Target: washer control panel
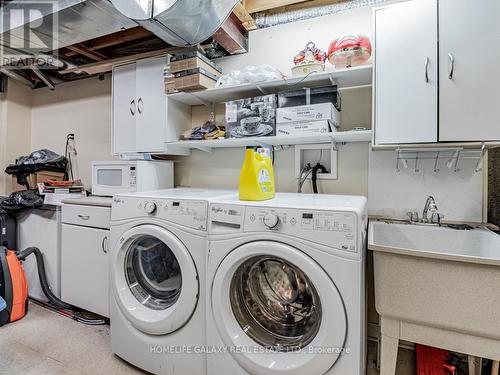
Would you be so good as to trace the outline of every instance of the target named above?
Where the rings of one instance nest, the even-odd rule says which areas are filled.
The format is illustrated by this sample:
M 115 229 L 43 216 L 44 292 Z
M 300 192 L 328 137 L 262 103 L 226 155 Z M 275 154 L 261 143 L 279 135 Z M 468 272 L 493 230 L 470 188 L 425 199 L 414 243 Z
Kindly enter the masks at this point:
M 206 201 L 189 200 L 183 199 L 178 200 L 170 199 L 151 199 L 135 197 L 130 197 L 122 198 L 116 197 L 113 199 L 112 220 L 120 220 L 132 218 L 139 218 L 148 217 L 162 219 L 174 223 L 195 229 L 206 231 L 208 222 L 207 216 L 208 204 Z
M 317 210 L 294 209 L 242 206 L 236 206 L 221 204 L 215 204 L 210 207 L 210 219 L 212 223 L 227 224 L 228 229 L 237 226 L 244 232 L 275 232 L 296 237 L 342 250 L 353 252 L 358 251 L 357 215 L 353 212 L 337 212 Z

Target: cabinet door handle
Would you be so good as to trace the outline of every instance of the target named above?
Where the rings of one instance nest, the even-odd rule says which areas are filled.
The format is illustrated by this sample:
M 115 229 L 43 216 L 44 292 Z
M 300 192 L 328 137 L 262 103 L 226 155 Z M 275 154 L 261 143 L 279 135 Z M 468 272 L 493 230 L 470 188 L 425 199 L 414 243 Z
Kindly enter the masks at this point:
M 135 104 L 135 99 L 133 99 L 130 103 L 130 107 L 129 107 L 131 115 L 134 116 L 135 116 L 136 107 Z
M 106 255 L 108 251 L 108 238 L 109 237 L 105 236 L 102 241 L 102 250 Z
M 139 98 L 138 101 L 137 109 L 139 114 L 142 114 L 144 106 L 142 98 Z
M 450 80 L 453 79 L 454 71 L 454 67 L 455 63 L 454 56 L 450 53 L 448 54 L 449 64 L 449 72 L 448 77 Z
M 425 62 L 425 76 L 424 78 L 426 83 L 430 82 L 429 81 L 428 71 L 429 59 L 430 58 L 426 57 Z
M 78 217 L 83 220 L 89 220 L 90 218 L 91 217 L 87 215 L 83 215 L 79 214 Z

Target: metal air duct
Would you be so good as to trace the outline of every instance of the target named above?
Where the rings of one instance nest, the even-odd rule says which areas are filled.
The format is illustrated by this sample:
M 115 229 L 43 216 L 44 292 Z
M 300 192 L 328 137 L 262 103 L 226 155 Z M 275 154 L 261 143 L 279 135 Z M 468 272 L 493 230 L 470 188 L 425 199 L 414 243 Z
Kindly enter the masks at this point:
M 196 45 L 210 38 L 222 25 L 238 2 L 238 0 L 110 0 L 115 7 L 124 15 L 134 20 L 140 25 L 171 45 L 182 47 Z

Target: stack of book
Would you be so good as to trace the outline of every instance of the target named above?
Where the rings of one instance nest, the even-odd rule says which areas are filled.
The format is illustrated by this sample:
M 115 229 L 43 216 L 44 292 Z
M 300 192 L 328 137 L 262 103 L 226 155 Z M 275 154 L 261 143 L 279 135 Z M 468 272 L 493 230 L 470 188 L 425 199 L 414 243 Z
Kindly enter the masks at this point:
M 212 62 L 208 58 L 198 51 L 190 51 L 185 53 L 173 55 L 170 59 L 170 63 L 165 75 L 165 81 L 166 93 L 169 94 L 179 91 L 191 91 L 202 90 L 215 87 L 216 82 L 222 74 L 222 69 Z

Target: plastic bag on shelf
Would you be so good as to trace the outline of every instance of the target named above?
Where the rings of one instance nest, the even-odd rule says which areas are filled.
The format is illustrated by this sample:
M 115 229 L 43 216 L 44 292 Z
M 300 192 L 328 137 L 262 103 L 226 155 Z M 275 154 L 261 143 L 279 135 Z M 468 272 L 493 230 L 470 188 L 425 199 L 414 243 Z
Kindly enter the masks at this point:
M 47 149 L 42 149 L 34 152 L 27 156 L 22 156 L 17 159 L 15 164 L 11 164 L 5 169 L 5 173 L 12 175 L 17 177 L 17 184 L 27 186 L 27 177 L 31 174 L 42 170 L 55 172 L 66 173 L 67 171 L 67 164 L 68 162 L 67 158 Z
M 257 66 L 247 66 L 241 70 L 235 70 L 231 71 L 227 74 L 221 76 L 217 82 L 216 87 L 233 85 L 237 85 L 247 83 L 251 83 L 267 81 L 286 78 L 284 74 L 277 69 L 272 66 L 265 64 Z

